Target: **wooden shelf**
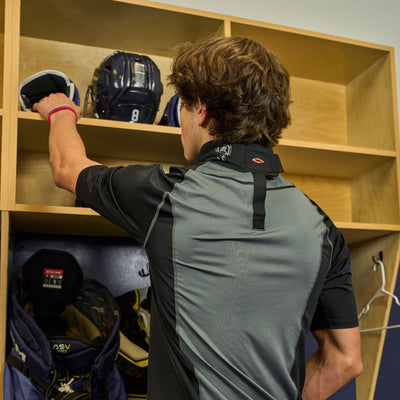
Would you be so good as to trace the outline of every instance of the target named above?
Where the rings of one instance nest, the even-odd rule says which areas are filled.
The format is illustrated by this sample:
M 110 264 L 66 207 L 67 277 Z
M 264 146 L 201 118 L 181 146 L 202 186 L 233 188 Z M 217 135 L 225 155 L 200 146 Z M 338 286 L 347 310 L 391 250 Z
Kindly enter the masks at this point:
M 2 256 L 0 260 L 0 330 L 0 387 L 3 388 L 2 381 L 4 370 L 4 361 L 6 357 L 6 337 L 5 332 L 7 320 L 8 278 L 8 258 L 3 255 L 8 254 L 9 248 L 8 244 L 9 236 L 9 213 L 5 211 L 0 211 L 0 253 Z M 2 399 L 3 394 L 1 390 L 0 397 Z
M 357 243 L 366 241 L 382 237 L 392 233 L 400 232 L 400 225 L 380 224 L 358 223 L 336 222 L 337 227 L 340 229 L 349 245 L 352 245 Z
M 16 204 L 15 210 L 11 212 L 12 230 L 17 231 L 43 233 L 57 233 L 61 232 L 71 234 L 86 235 L 109 236 L 128 236 L 125 231 L 114 226 L 94 211 L 88 208 L 80 207 L 48 206 L 21 204 Z M 350 245 L 363 241 L 381 237 L 396 232 L 400 232 L 400 225 L 357 223 L 336 221 L 335 223 L 344 235 Z
M 233 36 L 246 36 L 258 41 L 271 49 L 281 59 L 291 75 L 304 78 L 337 83 L 346 84 L 388 52 L 388 47 L 373 45 L 316 33 L 292 28 L 282 27 L 254 21 L 250 24 L 239 18 L 232 18 L 232 24 L 231 31 Z
M 5 2 L 6 1 L 2 0 L 0 2 L 0 31 L 2 35 L 4 32 L 4 25 L 5 7 Z
M 85 143 L 89 155 L 96 158 L 115 158 L 142 161 L 158 160 L 162 162 L 185 164 L 180 139 L 180 128 L 169 127 L 145 124 L 134 124 L 126 122 L 105 120 L 90 118 L 82 118 L 78 124 L 78 129 Z M 396 151 L 356 147 L 287 139 L 282 139 L 276 149 L 282 160 L 283 165 L 286 172 L 304 175 L 350 179 L 396 158 Z M 19 123 L 18 150 L 26 152 L 48 152 L 48 124 L 36 113 L 18 111 Z
M 341 178 L 350 179 L 359 175 L 378 166 L 396 158 L 397 153 L 394 151 L 381 150 L 351 146 L 337 145 L 291 140 L 282 138 L 275 151 L 280 155 L 285 171 L 289 173 L 294 173 L 302 175 L 315 175 L 324 177 Z
M 173 161 L 179 163 L 184 163 L 183 151 L 180 139 L 180 130 L 176 128 L 154 125 L 105 120 L 90 118 L 82 118 L 77 126 L 86 146 L 88 155 L 97 159 L 108 159 L 112 158 L 141 161 L 155 161 L 164 162 Z M 48 152 L 48 138 L 49 128 L 47 122 L 36 113 L 18 111 L 19 122 L 18 149 L 25 152 Z
M 224 33 L 224 20 L 200 12 L 196 14 L 185 12 L 170 11 L 172 7 L 157 8 L 106 0 L 69 0 L 67 8 L 65 2 L 58 0 L 42 0 L 36 3 L 29 0 L 21 0 L 21 36 L 26 36 L 62 42 L 66 42 L 118 50 L 133 51 L 138 48 L 144 53 L 154 54 L 162 56 L 172 56 L 176 45 L 212 35 Z
M 129 236 L 126 232 L 100 216 L 95 212 L 87 208 L 77 207 L 41 206 L 17 204 L 16 211 L 10 212 L 10 220 L 12 232 L 23 232 L 65 234 L 92 236 Z

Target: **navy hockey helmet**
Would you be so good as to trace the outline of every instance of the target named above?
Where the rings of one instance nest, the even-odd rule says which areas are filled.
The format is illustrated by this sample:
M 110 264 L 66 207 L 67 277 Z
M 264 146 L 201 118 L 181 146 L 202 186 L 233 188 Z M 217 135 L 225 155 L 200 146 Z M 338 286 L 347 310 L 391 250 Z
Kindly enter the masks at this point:
M 159 124 L 160 125 L 176 127 L 180 127 L 180 116 L 181 104 L 181 100 L 178 95 L 175 95 L 171 97 L 171 98 L 168 102 L 164 110 L 164 112 Z
M 78 105 L 80 105 L 79 93 L 73 82 L 62 72 L 54 70 L 44 70 L 30 76 L 21 83 L 19 87 L 19 100 L 22 110 L 27 111 L 32 111 L 33 104 L 52 93 L 63 93 Z
M 93 107 L 97 117 L 101 119 L 107 119 L 133 122 L 148 123 L 153 123 L 158 110 L 161 96 L 163 92 L 163 87 L 160 77 L 160 72 L 156 64 L 147 56 L 138 54 L 115 51 L 102 61 L 100 66 L 95 70 L 92 85 L 92 97 Z

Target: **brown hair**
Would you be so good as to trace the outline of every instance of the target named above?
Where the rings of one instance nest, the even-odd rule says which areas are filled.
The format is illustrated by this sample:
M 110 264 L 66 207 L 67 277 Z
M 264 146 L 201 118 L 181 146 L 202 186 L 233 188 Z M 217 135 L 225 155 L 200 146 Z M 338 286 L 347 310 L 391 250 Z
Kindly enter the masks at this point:
M 179 48 L 172 67 L 172 72 L 169 77 L 170 84 L 174 85 L 177 93 L 185 105 L 190 108 L 197 104 L 198 100 L 207 107 L 207 114 L 210 119 L 209 131 L 219 143 L 258 143 L 271 146 L 277 144 L 283 130 L 291 121 L 289 110 L 290 99 L 289 80 L 288 73 L 277 57 L 270 50 L 249 38 L 224 38 L 210 39 L 199 43 L 184 45 Z

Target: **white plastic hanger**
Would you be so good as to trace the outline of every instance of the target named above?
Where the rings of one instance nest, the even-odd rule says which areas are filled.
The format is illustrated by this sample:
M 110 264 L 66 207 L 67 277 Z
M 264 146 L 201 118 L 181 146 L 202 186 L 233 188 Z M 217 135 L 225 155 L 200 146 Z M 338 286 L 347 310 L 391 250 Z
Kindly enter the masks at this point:
M 378 297 L 386 295 L 392 297 L 398 306 L 400 306 L 400 302 L 397 296 L 396 296 L 385 289 L 386 282 L 385 273 L 385 266 L 381 260 L 375 260 L 375 257 L 372 257 L 374 264 L 373 269 L 375 272 L 378 264 L 380 266 L 382 279 L 382 284 L 379 290 L 372 297 L 367 304 L 361 311 L 358 315 L 359 319 L 369 311 L 371 303 Z M 395 325 L 389 326 L 384 327 L 361 330 L 360 332 L 369 332 L 383 330 L 388 329 L 399 328 L 400 325 Z M 382 259 L 382 254 L 381 257 Z

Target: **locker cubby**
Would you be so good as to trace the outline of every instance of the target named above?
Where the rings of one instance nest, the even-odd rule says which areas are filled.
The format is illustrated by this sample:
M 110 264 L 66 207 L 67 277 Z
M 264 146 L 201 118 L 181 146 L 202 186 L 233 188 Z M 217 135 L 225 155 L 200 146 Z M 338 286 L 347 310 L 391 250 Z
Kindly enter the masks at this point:
M 324 210 L 334 221 L 345 222 L 383 224 L 389 224 L 398 225 L 400 222 L 399 209 L 397 205 L 399 202 L 398 191 L 394 189 L 398 178 L 395 159 L 384 163 L 371 170 L 350 178 L 325 177 L 290 174 L 284 174 L 284 176 L 302 190 Z
M 249 24 L 234 21 L 230 27 L 232 35 L 251 37 L 270 48 L 280 58 L 292 77 L 292 91 L 293 103 L 292 107 L 293 123 L 285 133 L 285 138 L 330 144 L 357 146 L 388 150 L 395 150 L 395 133 L 397 128 L 393 116 L 395 112 L 395 104 L 391 71 L 392 55 L 375 45 L 347 40 L 293 29 L 278 28 L 259 23 Z

